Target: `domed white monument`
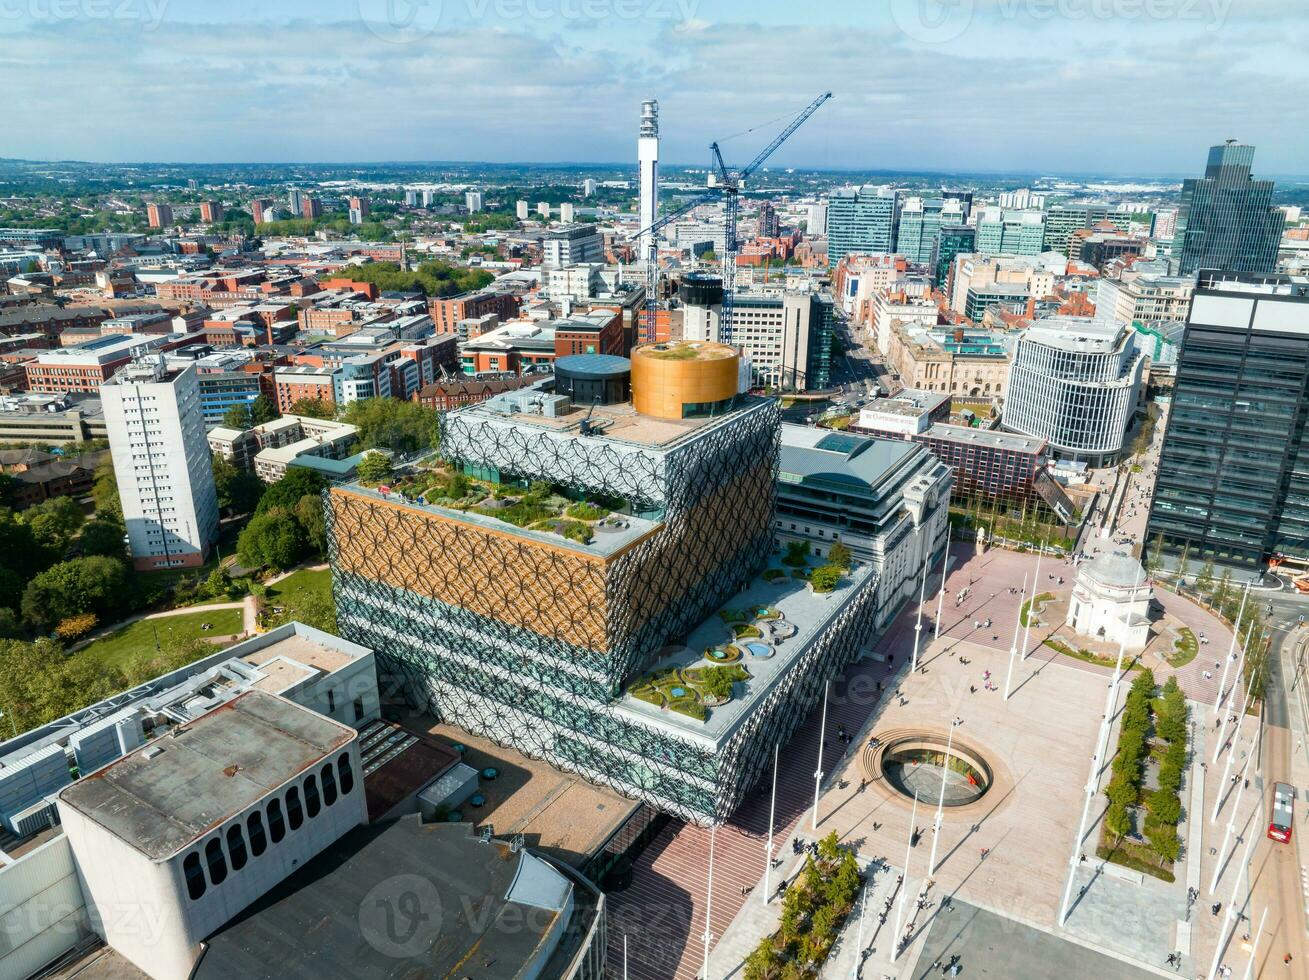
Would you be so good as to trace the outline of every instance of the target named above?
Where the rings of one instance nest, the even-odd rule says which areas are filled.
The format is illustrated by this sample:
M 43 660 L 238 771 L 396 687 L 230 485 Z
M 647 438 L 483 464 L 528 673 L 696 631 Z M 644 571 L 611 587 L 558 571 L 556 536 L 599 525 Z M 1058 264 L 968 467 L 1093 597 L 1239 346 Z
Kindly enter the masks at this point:
M 1066 623 L 1078 634 L 1133 649 L 1143 648 L 1149 639 L 1149 612 L 1154 590 L 1140 562 L 1125 553 L 1113 552 L 1083 563 L 1079 568 L 1071 598 Z

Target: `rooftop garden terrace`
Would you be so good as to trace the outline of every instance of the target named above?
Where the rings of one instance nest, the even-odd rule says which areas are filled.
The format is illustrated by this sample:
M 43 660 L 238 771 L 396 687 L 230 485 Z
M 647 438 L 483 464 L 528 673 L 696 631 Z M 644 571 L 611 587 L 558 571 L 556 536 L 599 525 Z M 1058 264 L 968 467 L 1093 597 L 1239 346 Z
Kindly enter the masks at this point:
M 545 481 L 498 482 L 469 476 L 447 461 L 429 461 L 393 475 L 384 483 L 360 482 L 386 496 L 394 495 L 410 503 L 479 515 L 532 531 L 555 535 L 585 545 L 592 543 L 598 535 L 628 530 L 632 519 L 622 513 L 627 502 L 597 495 L 578 500 L 562 488 Z

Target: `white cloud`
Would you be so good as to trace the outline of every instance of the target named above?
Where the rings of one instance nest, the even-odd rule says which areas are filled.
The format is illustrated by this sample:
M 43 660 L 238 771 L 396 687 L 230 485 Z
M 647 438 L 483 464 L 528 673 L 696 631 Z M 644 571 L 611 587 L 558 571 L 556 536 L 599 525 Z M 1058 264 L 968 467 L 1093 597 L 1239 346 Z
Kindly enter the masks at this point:
M 97 159 L 304 160 L 447 159 L 617 161 L 633 159 L 638 102 L 653 95 L 661 100 L 666 160 L 707 162 L 707 143 L 771 121 L 723 146 L 730 159 L 744 161 L 785 123 L 781 118 L 827 88 L 837 96 L 778 152 L 777 163 L 862 168 L 1167 171 L 1194 172 L 1209 144 L 1234 134 L 1257 145 L 1260 172 L 1309 172 L 1309 110 L 1298 95 L 1306 68 L 1294 52 L 1307 33 L 1297 20 L 1276 21 L 1273 3 L 1259 3 L 1257 12 L 1216 32 L 1163 30 L 1115 32 L 1111 23 L 1042 28 L 1038 44 L 981 7 L 978 21 L 949 45 L 918 44 L 891 25 L 714 23 L 705 3 L 689 23 L 618 24 L 580 32 L 558 24 L 442 29 L 412 43 L 389 43 L 358 21 L 199 24 L 167 19 L 153 32 L 122 21 L 42 23 L 0 36 L 0 90 L 7 92 L 8 155 Z

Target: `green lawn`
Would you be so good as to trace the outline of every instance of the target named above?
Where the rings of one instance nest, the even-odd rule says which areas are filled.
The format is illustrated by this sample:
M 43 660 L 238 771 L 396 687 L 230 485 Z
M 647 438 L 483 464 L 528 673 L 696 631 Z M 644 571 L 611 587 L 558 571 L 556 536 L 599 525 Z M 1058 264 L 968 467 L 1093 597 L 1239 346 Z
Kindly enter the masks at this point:
M 243 632 L 242 609 L 220 609 L 147 620 L 139 620 L 94 642 L 72 655 L 82 660 L 99 663 L 106 669 L 117 668 L 129 676 L 135 676 L 132 666 L 136 663 L 157 659 L 156 640 L 160 649 L 166 652 L 181 642 L 194 639 L 233 635 Z M 206 622 L 213 628 L 205 631 L 201 628 Z
M 335 610 L 331 592 L 331 574 L 329 569 L 298 571 L 268 588 L 266 604 L 265 625 L 270 627 L 294 620 L 331 632 L 336 631 Z

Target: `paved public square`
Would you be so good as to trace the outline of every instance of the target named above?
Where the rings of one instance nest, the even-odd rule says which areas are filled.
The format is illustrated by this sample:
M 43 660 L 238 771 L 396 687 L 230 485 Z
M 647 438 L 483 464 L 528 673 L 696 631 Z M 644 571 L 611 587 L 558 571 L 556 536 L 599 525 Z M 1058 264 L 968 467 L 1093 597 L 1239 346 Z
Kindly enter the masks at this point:
M 1249 814 L 1264 791 L 1253 782 L 1244 796 L 1225 858 L 1218 854 L 1239 783 L 1232 782 L 1253 742 L 1253 716 L 1234 750 L 1232 772 L 1223 773 L 1227 753 L 1213 763 L 1212 711 L 1218 678 L 1203 679 L 1200 660 L 1177 671 L 1155 671 L 1160 684 L 1175 672 L 1191 703 L 1197 750 L 1183 785 L 1183 853 L 1170 884 L 1095 859 L 1105 801 L 1102 791 L 1093 798 L 1065 925 L 1057 925 L 1112 670 L 1066 657 L 1043 645 L 1043 628 L 1018 629 L 1009 701 L 1004 696 L 1024 575 L 1038 592 L 1072 587 L 1072 564 L 1028 554 L 989 549 L 979 556 L 971 542 L 955 544 L 936 638 L 939 576 L 929 578 L 919 650 L 920 671 L 910 674 L 918 607 L 911 602 L 864 659 L 834 681 L 829 703 L 817 828 L 813 828 L 813 794 L 820 722 L 818 706 L 782 754 L 775 830 L 780 866 L 771 873 L 770 890 L 800 866 L 790 842 L 835 833 L 868 864 L 886 862 L 872 883 L 863 944 L 874 949 L 859 974 L 865 978 L 921 976 L 949 942 L 985 950 L 999 928 L 1031 963 L 1062 962 L 1051 950 L 1063 948 L 1074 972 L 1026 976 L 1102 976 L 1180 975 L 1164 963 L 1169 952 L 1183 952 L 1182 976 L 1206 973 L 1224 917 L 1210 915 L 1212 870 L 1221 859 L 1228 865 L 1217 889 L 1226 910 L 1242 857 L 1234 838 L 1258 832 Z M 739 977 L 744 958 L 776 925 L 777 903 L 763 904 L 769 774 L 718 832 L 712 897 L 706 872 L 711 834 L 702 828 L 672 824 L 638 861 L 630 890 L 612 897 L 611 957 L 631 939 L 630 977 L 693 977 L 702 972 L 706 918 L 711 926 L 710 977 Z M 884 924 L 878 920 L 905 864 L 912 802 L 873 782 L 863 788 L 863 749 L 872 735 L 926 730 L 944 737 L 956 717 L 961 744 L 984 756 L 994 775 L 992 788 L 976 803 L 944 811 L 934 883 L 917 909 L 931 851 L 935 799 L 921 801 L 913 823 L 923 834 L 909 856 L 905 921 L 901 928 L 911 945 L 895 964 L 891 960 L 894 908 Z M 1161 591 L 1168 613 L 1210 637 L 1210 647 L 1225 655 L 1230 635 L 1211 613 Z M 859 943 L 857 917 L 852 917 L 823 975 L 849 977 Z M 941 908 L 942 896 L 972 911 L 973 931 L 948 938 Z M 1246 958 L 1239 938 L 1250 925 L 1226 924 L 1236 937 L 1221 959 L 1241 971 Z M 1025 976 L 980 957 L 959 976 Z M 1209 822 L 1222 782 L 1227 801 L 1217 823 Z M 1099 956 L 1108 957 L 1118 972 L 1096 972 Z M 621 959 L 613 956 L 610 975 L 622 976 Z M 1115 711 L 1120 710 L 1130 676 L 1124 678 Z

